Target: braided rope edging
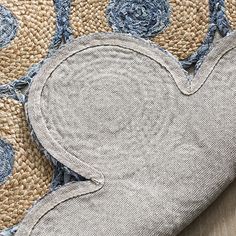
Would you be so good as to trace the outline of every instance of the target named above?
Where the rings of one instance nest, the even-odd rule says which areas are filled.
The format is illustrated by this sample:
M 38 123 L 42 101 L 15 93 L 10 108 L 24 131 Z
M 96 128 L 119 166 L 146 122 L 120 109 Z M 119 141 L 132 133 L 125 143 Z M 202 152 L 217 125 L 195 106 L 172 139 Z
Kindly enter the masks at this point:
M 209 25 L 207 34 L 202 44 L 195 53 L 194 53 L 189 57 L 187 59 L 183 60 L 180 61 L 184 69 L 188 69 L 190 67 L 195 64 L 195 71 L 198 70 L 206 54 L 209 52 L 213 42 L 217 27 L 216 24 L 216 19 L 217 13 L 216 4 L 218 0 L 209 0 L 210 16 L 210 23 Z

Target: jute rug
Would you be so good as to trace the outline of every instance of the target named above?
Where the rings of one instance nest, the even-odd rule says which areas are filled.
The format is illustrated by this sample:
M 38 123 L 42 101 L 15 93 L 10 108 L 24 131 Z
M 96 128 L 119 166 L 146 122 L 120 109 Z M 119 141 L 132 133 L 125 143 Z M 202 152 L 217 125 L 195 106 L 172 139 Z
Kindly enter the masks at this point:
M 224 36 L 229 34 L 234 30 L 236 29 L 236 2 L 233 0 L 217 0 L 216 3 L 216 20 L 220 33 Z
M 232 0 L 226 0 L 225 3 L 226 14 L 230 23 L 230 25 L 232 29 L 236 29 L 236 11 L 235 13 L 236 9 L 236 2 Z
M 0 22 L 1 26 L 0 31 L 0 84 L 5 84 L 25 76 L 30 67 L 34 64 L 42 60 L 47 54 L 50 46 L 51 46 L 56 29 L 56 17 L 52 0 L 34 0 L 30 1 L 8 0 L 0 0 Z
M 169 164 L 173 149 L 166 160 L 158 166 L 157 158 L 153 158 L 153 167 L 142 161 L 140 151 L 144 156 L 157 157 L 156 149 L 150 153 L 151 137 L 157 136 L 159 145 L 165 145 L 160 141 L 173 121 L 169 110 L 182 113 L 187 105 L 189 109 L 178 122 L 189 117 L 191 123 L 195 118 L 191 105 L 194 99 L 200 97 L 195 102 L 209 105 L 209 112 L 220 105 L 213 104 L 215 92 L 221 93 L 219 87 L 225 86 L 225 94 L 231 96 L 229 87 L 234 87 L 234 83 L 230 79 L 227 85 L 222 81 L 211 82 L 208 87 L 211 75 L 208 76 L 206 67 L 212 68 L 218 64 L 211 64 L 215 57 L 220 61 L 233 60 L 229 54 L 220 59 L 221 52 L 218 46 L 204 59 L 210 50 L 217 26 L 222 36 L 231 35 L 235 27 L 235 2 L 231 0 L 181 0 L 99 0 L 0 0 L 0 162 L 0 231 L 0 235 L 14 235 L 18 225 L 29 210 L 30 212 L 25 221 L 27 226 L 24 231 L 31 236 L 30 228 L 35 222 L 35 231 L 31 235 L 40 235 L 44 232 L 37 233 L 40 223 L 36 223 L 41 211 L 34 213 L 39 207 L 33 205 L 46 194 L 69 182 L 89 179 L 86 183 L 75 183 L 53 193 L 42 200 L 43 209 L 49 209 L 42 222 L 49 220 L 48 215 L 51 211 L 51 206 L 61 207 L 61 199 L 71 202 L 69 198 L 73 195 L 81 207 L 79 194 L 101 188 L 98 195 L 105 189 L 100 179 L 113 173 L 113 168 L 120 168 L 119 160 L 125 169 L 119 173 L 119 177 L 129 180 L 132 174 L 140 185 L 146 185 L 145 173 L 150 180 L 158 172 L 162 173 L 165 165 L 169 165 L 173 178 L 181 178 L 178 171 L 171 169 L 175 162 Z M 66 79 L 47 84 L 42 95 L 44 115 L 48 127 L 56 127 L 50 137 L 43 136 L 38 137 L 38 133 L 28 122 L 24 112 L 24 106 L 27 99 L 25 93 L 33 78 L 42 81 L 40 74 L 36 77 L 38 72 L 56 58 L 63 58 L 62 52 L 54 55 L 55 51 L 66 43 L 70 44 L 65 47 L 72 52 L 76 43 L 69 42 L 78 37 L 80 42 L 91 42 L 94 37 L 98 48 L 112 36 L 92 36 L 80 39 L 97 32 L 115 32 L 120 34 L 115 42 L 124 44 L 123 52 L 112 48 L 112 55 L 103 49 L 97 53 L 97 58 L 93 58 L 95 51 L 88 55 L 88 47 L 84 44 L 85 55 L 77 54 L 82 63 L 73 61 L 76 55 L 71 56 L 68 66 L 59 69 Z M 167 217 L 165 222 L 156 229 L 160 232 L 166 230 L 166 235 L 175 234 L 203 210 L 227 185 L 234 178 L 229 160 L 229 176 L 223 176 L 219 188 L 210 189 L 200 196 L 199 207 L 190 204 L 185 208 L 195 212 L 183 219 L 181 213 L 172 221 Z M 151 47 L 159 59 L 167 58 L 158 64 L 167 65 L 166 72 L 162 67 L 161 73 L 168 83 L 158 79 L 158 86 L 152 87 L 153 79 L 140 87 L 138 75 L 153 73 L 157 69 L 153 60 L 149 65 L 145 62 Z M 67 155 L 60 158 L 43 144 L 52 142 L 52 138 L 59 138 L 65 131 L 67 136 L 63 141 L 63 148 L 76 158 L 67 159 Z M 92 160 L 101 154 L 108 158 L 112 148 L 118 153 L 122 153 L 107 173 L 99 166 L 106 160 Z M 122 72 L 111 66 L 111 71 L 102 79 L 104 71 L 99 69 L 104 65 L 100 62 L 101 57 L 117 64 L 123 62 Z M 88 84 L 79 83 L 81 78 L 95 78 L 94 73 L 101 76 L 96 83 L 95 94 L 91 93 L 94 89 Z M 140 51 L 134 61 L 135 52 L 130 53 L 130 48 L 137 43 L 144 50 L 141 58 Z M 197 148 L 193 134 L 187 134 L 194 144 L 192 157 L 205 141 L 200 139 Z M 129 126 L 131 131 L 135 125 L 137 129 L 132 135 L 115 137 Z M 101 201 L 101 210 L 107 206 L 109 218 L 114 209 L 112 203 Z M 180 66 L 186 69 L 195 65 L 195 78 L 184 73 Z M 58 104 L 64 104 L 68 99 L 68 105 L 66 112 L 68 120 L 60 119 L 64 112 Z M 72 97 L 78 96 L 78 89 L 83 87 L 82 98 L 71 105 Z M 188 145 L 175 150 L 185 156 L 187 150 L 192 150 Z M 160 210 L 160 217 L 165 217 L 173 206 Z M 134 218 L 148 219 L 148 215 L 142 218 L 140 208 L 145 206 L 140 205 Z M 117 193 L 126 198 L 122 190 L 116 189 L 110 196 L 112 200 Z M 132 166 L 141 171 L 138 175 L 127 173 Z M 151 230 L 156 219 L 152 210 L 151 219 L 155 219 L 145 228 Z M 185 95 L 189 95 L 190 104 L 181 105 Z M 69 236 L 68 225 L 58 230 L 58 236 L 64 230 Z M 88 162 L 89 168 L 81 162 L 78 168 L 78 160 L 88 157 L 84 162 Z M 150 204 L 158 205 L 156 188 L 154 200 L 150 200 Z M 173 142 L 186 135 L 175 129 L 178 134 Z M 92 57 L 92 66 L 82 67 L 88 62 L 88 57 Z M 149 201 L 148 193 L 144 198 L 140 189 L 140 199 Z M 172 72 L 178 73 L 174 81 L 169 78 Z M 187 192 L 183 201 L 195 196 Z M 77 81 L 72 80 L 78 73 L 82 77 Z M 80 152 L 79 148 L 87 148 L 86 155 Z M 190 167 L 191 171 L 205 164 L 204 160 L 199 166 Z M 87 121 L 78 126 L 78 122 L 84 117 Z M 138 189 L 130 183 L 129 188 L 135 191 L 128 198 Z M 198 112 L 206 113 L 204 109 L 193 108 Z M 136 120 L 145 115 L 139 126 Z M 96 130 L 87 136 L 86 129 Z M 219 163 L 214 166 L 210 157 L 209 161 L 218 171 Z M 58 108 L 49 113 L 52 104 Z M 217 124 L 219 129 L 223 118 L 220 117 Z M 171 188 L 172 178 L 165 183 Z M 229 47 L 233 46 L 233 42 L 225 40 Z M 146 110 L 140 110 L 140 106 L 145 103 Z M 188 179 L 197 177 L 189 172 Z M 99 149 L 100 145 L 108 142 L 107 146 Z M 135 235 L 132 225 L 128 230 Z M 137 91 L 133 94 L 131 89 L 136 86 Z M 81 109 L 85 112 L 81 115 L 76 113 Z M 30 105 L 35 95 L 31 93 Z M 104 195 L 110 194 L 109 186 Z M 112 89 L 112 95 L 104 90 Z M 47 200 L 55 196 L 55 202 Z M 121 109 L 122 101 L 127 106 Z M 77 133 L 70 132 L 73 126 Z M 154 180 L 162 183 L 161 177 Z M 121 225 L 125 216 L 121 214 Z M 222 77 L 232 74 L 228 71 Z M 183 188 L 189 185 L 183 181 Z M 135 119 L 134 125 L 128 121 Z M 73 122 L 67 130 L 68 122 Z M 22 227 L 18 235 L 23 235 Z M 163 194 L 169 189 L 164 187 Z M 80 69 L 74 71 L 74 65 Z M 71 230 L 73 235 L 79 232 Z M 212 70 L 213 77 L 217 70 Z M 57 130 L 60 123 L 62 130 Z M 126 78 L 125 83 L 118 84 Z M 124 32 L 130 36 L 122 36 Z M 98 172 L 94 170 L 94 166 L 98 168 Z M 79 139 L 84 140 L 78 145 Z M 163 148 L 160 155 L 167 149 Z M 100 102 L 102 107 L 96 107 Z M 217 134 L 211 130 L 211 135 Z M 135 221 L 136 226 L 141 222 Z M 150 188 L 149 181 L 146 188 Z M 91 218 L 94 223 L 93 212 Z M 130 207 L 137 206 L 132 203 Z M 131 210 L 130 217 L 134 214 Z M 115 71 L 117 75 L 114 80 Z M 75 88 L 69 78 L 73 81 Z
M 235 178 L 235 143 L 236 123 L 235 94 L 236 84 L 235 75 L 236 33 L 217 43 L 206 58 L 195 77 L 189 80 L 178 62 L 172 57 L 146 41 L 121 34 L 97 34 L 82 38 L 69 44 L 45 63 L 31 85 L 27 107 L 30 122 L 39 141 L 57 160 L 85 177 L 88 181 L 68 185 L 50 194 L 40 201 L 29 213 L 23 221 L 16 236 L 67 235 L 108 235 L 153 236 L 176 235 L 209 205 Z
M 211 25 L 213 16 L 213 1 L 204 0 L 198 1 L 196 0 L 192 1 L 186 0 L 182 1 L 172 0 L 168 1 L 164 0 L 145 1 L 129 0 L 128 1 L 124 0 L 120 1 L 114 0 L 91 1 L 83 0 L 71 0 L 71 12 L 70 19 L 73 35 L 78 36 L 91 33 L 109 31 L 114 30 L 118 32 L 129 33 L 147 38 L 150 38 L 159 45 L 169 51 L 180 59 L 187 59 L 204 43 L 208 44 L 215 28 Z M 160 14 L 156 18 L 158 22 L 150 22 L 154 19 L 150 17 L 152 13 Z M 204 51 L 202 47 L 197 55 L 198 59 Z M 140 15 L 137 11 L 145 7 L 146 7 Z
M 56 30 L 56 16 L 53 1 L 49 0 L 29 1 L 0 0 L 0 98 L 0 182 L 0 231 L 5 230 L 18 224 L 23 218 L 28 210 L 34 203 L 48 192 L 50 188 L 53 175 L 53 169 L 49 161 L 45 159 L 44 155 L 40 153 L 36 145 L 31 139 L 22 103 L 15 95 L 21 93 L 15 91 L 15 84 L 19 85 L 24 84 L 23 77 L 27 80 L 27 74 L 29 70 L 35 63 L 39 63 L 47 54 L 54 43 L 53 41 Z M 8 97 L 3 95 L 6 90 L 13 96 Z M 14 82 L 13 86 L 8 84 Z M 34 74 L 32 70 L 30 76 Z M 19 94 L 19 98 L 24 97 Z

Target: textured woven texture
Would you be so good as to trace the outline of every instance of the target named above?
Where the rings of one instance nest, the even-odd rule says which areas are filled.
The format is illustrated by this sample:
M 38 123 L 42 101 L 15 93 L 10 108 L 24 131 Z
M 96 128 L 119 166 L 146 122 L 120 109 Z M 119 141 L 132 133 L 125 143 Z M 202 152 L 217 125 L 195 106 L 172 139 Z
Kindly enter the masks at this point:
M 113 30 L 118 32 L 127 33 L 138 36 L 146 38 L 155 36 L 159 33 L 165 30 L 165 28 L 169 25 L 170 21 L 170 8 L 168 0 L 156 0 L 152 1 L 144 0 L 143 1 L 137 0 L 123 0 L 119 1 L 115 0 L 111 0 L 107 8 L 107 19 Z
M 209 0 L 194 1 L 186 0 L 169 0 L 170 10 L 170 24 L 164 23 L 168 26 L 162 29 L 162 33 L 154 37 L 152 40 L 175 55 L 180 59 L 186 59 L 198 49 L 206 38 L 210 22 L 210 15 Z M 70 21 L 73 33 L 77 37 L 86 34 L 97 32 L 111 31 L 106 14 L 110 1 L 108 0 L 71 0 L 71 10 Z M 153 4 L 147 1 L 119 1 L 113 0 L 110 2 L 119 2 L 120 5 L 112 4 L 109 9 L 112 13 L 112 18 L 120 27 L 114 26 L 118 31 L 132 33 L 136 29 L 142 33 L 143 32 L 142 27 L 148 27 L 147 31 L 152 29 L 149 26 L 156 23 L 150 23 L 150 10 L 145 16 L 139 17 L 138 16 L 134 19 L 135 16 L 128 17 L 123 20 L 122 15 L 131 14 L 132 10 L 136 12 L 140 2 L 144 5 L 145 2 L 148 9 L 150 3 L 151 5 L 152 12 L 156 11 L 154 2 Z M 162 13 L 159 20 L 165 22 L 167 15 Z M 164 1 L 162 1 L 163 5 L 162 11 L 166 11 L 164 5 Z M 115 14 L 116 11 L 121 11 L 123 14 Z M 112 12 L 111 7 L 117 7 Z M 139 27 L 134 26 L 140 24 L 142 25 Z M 123 25 L 121 24 L 126 24 L 127 26 Z
M 234 30 L 236 29 L 236 1 L 234 0 L 225 0 L 225 6 L 226 14 L 230 23 L 231 28 Z
M 223 37 L 231 33 L 236 27 L 236 2 L 233 0 L 215 0 L 216 17 L 216 21 L 219 31 Z
M 53 172 L 50 164 L 38 150 L 35 143 L 31 139 L 28 129 L 22 104 L 17 101 L 10 98 L 0 98 L 0 138 L 11 145 L 14 151 L 14 158 L 13 173 L 9 176 L 5 183 L 0 183 L 0 231 L 6 228 L 14 225 L 20 222 L 25 215 L 27 210 L 31 207 L 33 203 L 48 192 L 52 178 Z M 2 161 L 2 155 L 0 161 Z
M 194 78 L 187 82 L 186 75 L 176 60 L 162 51 L 143 40 L 137 39 L 119 34 L 102 34 L 83 38 L 70 44 L 44 65 L 31 85 L 27 110 L 31 124 L 41 144 L 59 161 L 85 177 L 88 181 L 70 184 L 48 195 L 31 210 L 21 225 L 16 236 L 92 235 L 153 236 L 160 235 L 164 236 L 177 234 L 208 206 L 235 178 L 235 156 L 236 112 L 235 93 L 236 83 L 235 76 L 236 34 L 232 35 L 216 45 L 208 55 Z
M 29 68 L 29 67 L 38 62 L 46 56 L 56 31 L 56 17 L 53 0 L 34 0 L 30 1 L 24 0 L 23 1 L 17 0 L 0 0 L 0 14 L 1 28 L 0 33 L 5 32 L 5 35 L 1 33 L 0 40 L 0 85 L 13 81 L 20 78 L 25 75 Z M 3 7 L 8 13 L 8 21 L 3 24 L 2 16 L 6 21 L 6 16 L 3 16 L 2 12 Z M 15 25 L 17 24 L 18 26 L 17 31 Z M 6 27 L 10 31 L 6 32 Z M 3 43 L 4 47 L 2 49 L 1 47 Z M 11 28 L 8 27 L 10 24 Z
M 16 19 L 12 13 L 7 9 L 4 7 L 0 5 L 0 26 L 1 24 L 0 31 L 0 48 L 1 48 L 11 42 L 16 35 L 17 30 L 18 26 L 18 23 Z
M 235 1 L 229 0 L 202 0 L 198 1 L 162 0 L 158 1 L 138 0 L 54 0 L 31 0 L 0 0 L 0 85 L 4 84 L 0 91 L 13 93 L 15 97 L 25 99 L 15 90 L 15 85 L 26 85 L 23 81 L 19 82 L 15 79 L 25 78 L 28 84 L 41 65 L 39 64 L 29 70 L 32 65 L 39 62 L 47 56 L 49 51 L 63 40 L 68 41 L 72 34 L 76 37 L 96 32 L 106 32 L 111 31 L 124 32 L 150 39 L 158 45 L 168 50 L 181 60 L 186 59 L 186 67 L 202 58 L 207 51 L 214 37 L 213 14 L 216 6 L 220 5 L 217 20 L 222 27 L 225 35 L 236 27 L 234 18 L 235 12 Z M 0 217 L 0 231 L 21 221 L 27 210 L 34 202 L 47 193 L 52 179 L 52 167 L 37 150 L 36 146 L 30 139 L 28 130 L 26 126 L 22 105 L 14 100 L 6 99 L 4 103 L 4 117 L 0 131 L 0 199 L 3 203 L 0 208 L 3 213 Z M 93 99 L 87 99 L 87 89 L 82 96 L 87 101 L 78 108 L 83 110 L 85 118 L 89 120 L 87 129 L 94 129 L 96 133 L 89 134 L 89 142 L 94 140 L 97 133 L 105 133 L 103 143 L 109 138 L 112 143 L 115 137 L 105 137 L 107 131 L 115 135 L 125 128 L 128 122 L 123 122 L 124 119 L 130 120 L 139 109 L 139 104 L 136 100 L 136 95 L 120 96 L 119 88 L 124 91 L 133 83 L 128 77 L 124 84 L 119 84 L 118 79 L 106 84 L 105 89 L 111 89 L 114 83 L 117 87 L 112 95 L 104 92 L 109 101 L 101 99 L 99 108 L 93 105 Z M 156 95 L 148 99 L 147 105 L 160 113 L 155 117 L 160 120 L 154 124 L 150 121 L 148 116 L 151 112 L 149 107 L 143 112 L 149 119 L 144 121 L 146 129 L 134 132 L 134 136 L 141 133 L 138 141 L 132 137 L 124 137 L 136 142 L 143 142 L 141 146 L 132 148 L 142 150 L 142 148 L 158 126 L 169 126 L 166 122 L 167 117 L 162 112 L 166 105 L 170 106 L 174 105 L 168 103 L 168 93 L 162 93 L 169 90 L 160 83 Z M 70 162 L 63 162 L 68 168 L 54 160 L 56 168 L 53 186 L 57 187 L 63 183 L 80 179 L 76 173 L 83 174 L 89 178 L 93 170 L 88 173 L 82 169 L 74 169 Z M 183 76 L 177 83 L 182 92 L 189 94 L 199 89 L 203 81 L 197 76 L 199 82 L 188 80 Z M 70 139 L 76 138 L 70 134 L 64 147 L 73 154 L 78 156 L 77 143 L 70 143 Z M 11 106 L 18 108 L 22 121 L 17 121 L 12 116 Z M 52 125 L 62 122 L 64 128 L 68 124 L 62 119 L 54 120 L 49 117 L 47 121 Z M 129 72 L 140 72 L 135 64 L 124 68 Z M 59 108 L 51 112 L 55 112 L 55 118 L 63 116 L 63 111 Z M 104 91 L 103 90 L 91 95 L 96 100 Z M 124 110 L 118 110 L 123 100 L 127 105 Z M 103 117 L 102 115 L 107 109 L 105 104 L 113 108 Z M 62 80 L 57 91 L 67 86 Z M 69 88 L 64 95 L 69 100 L 71 90 Z M 98 143 L 92 141 L 91 154 Z M 14 128 L 8 133 L 5 129 L 8 125 Z M 147 91 L 151 93 L 152 86 L 146 85 Z M 105 155 L 109 155 L 109 145 L 105 149 Z M 64 74 L 73 80 L 74 74 Z M 98 123 L 94 121 L 94 117 L 101 119 Z M 165 104 L 161 103 L 163 98 L 166 98 Z M 126 77 L 125 72 L 118 75 Z M 100 90 L 100 82 L 97 83 L 98 90 Z M 48 103 L 45 99 L 44 103 L 47 108 Z M 116 121 L 112 120 L 114 116 L 118 117 Z M 119 143 L 116 142 L 112 144 L 117 147 Z M 162 71 L 157 70 L 158 74 L 162 75 Z M 10 86 L 5 84 L 14 81 Z M 80 144 L 86 147 L 87 142 Z M 71 176 L 71 168 L 75 171 Z M 156 130 L 162 134 L 162 129 Z M 54 135 L 58 134 L 56 128 Z M 77 119 L 82 119 L 78 114 Z M 51 94 L 45 89 L 45 93 Z M 73 104 L 77 104 L 77 98 Z M 96 182 L 98 176 L 94 176 Z M 57 232 L 60 235 L 62 229 Z M 89 109 L 83 108 L 88 105 Z M 202 44 L 202 49 L 198 50 Z M 19 141 L 17 137 L 22 137 Z M 125 140 L 119 139 L 118 142 Z M 125 146 L 124 150 L 129 147 Z M 54 101 L 56 105 L 58 101 Z M 74 191 L 72 187 L 72 195 Z
M 0 139 L 0 184 L 4 182 L 12 172 L 14 161 L 14 152 L 13 148 L 11 144 L 2 139 Z

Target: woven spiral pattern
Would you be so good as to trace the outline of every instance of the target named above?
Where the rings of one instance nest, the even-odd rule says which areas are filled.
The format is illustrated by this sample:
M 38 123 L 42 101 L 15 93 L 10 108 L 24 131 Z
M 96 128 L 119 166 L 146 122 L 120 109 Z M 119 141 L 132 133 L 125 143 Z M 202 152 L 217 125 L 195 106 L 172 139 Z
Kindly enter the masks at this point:
M 11 42 L 16 35 L 16 32 L 18 27 L 18 23 L 13 14 L 4 7 L 0 5 L 0 43 L 0 48 L 1 48 Z
M 23 218 L 26 213 L 26 210 L 30 208 L 34 202 L 47 193 L 52 179 L 53 172 L 50 164 L 40 153 L 37 148 L 35 143 L 31 139 L 30 134 L 28 130 L 23 107 L 20 103 L 12 99 L 6 98 L 0 98 L 0 138 L 9 142 L 13 147 L 15 154 L 15 158 L 13 172 L 4 184 L 0 185 L 0 231 L 16 224 Z
M 234 0 L 225 0 L 225 8 L 227 17 L 229 21 L 230 25 L 233 29 L 236 29 L 236 1 Z
M 228 185 L 236 177 L 235 166 L 236 103 L 235 98 L 236 79 L 235 81 L 236 33 L 219 42 L 206 57 L 199 71 L 190 83 L 186 81 L 187 74 L 173 57 L 152 46 L 147 41 L 119 34 L 94 34 L 69 43 L 54 57 L 46 62 L 32 84 L 29 93 L 27 108 L 27 113 L 33 129 L 43 147 L 57 160 L 91 180 L 82 183 L 82 190 L 73 184 L 55 192 L 45 198 L 33 208 L 18 231 L 17 236 L 94 235 L 117 235 L 144 236 L 157 235 L 168 236 L 177 234 L 208 206 Z
M 170 9 L 170 23 L 164 31 L 152 39 L 155 42 L 172 53 L 180 59 L 185 59 L 195 52 L 200 47 L 204 40 L 208 31 L 210 19 L 209 6 L 209 0 L 169 0 Z M 111 27 L 109 26 L 106 14 L 108 6 L 110 2 L 109 0 L 72 0 L 71 5 L 71 9 L 70 22 L 74 36 L 77 37 L 86 34 L 97 32 L 112 31 Z
M 25 75 L 30 66 L 38 62 L 46 56 L 56 30 L 56 20 L 54 7 L 53 0 L 33 0 L 29 1 L 25 0 L 22 1 L 18 0 L 0 0 L 0 5 L 12 13 L 15 17 L 18 23 L 18 29 L 15 38 L 3 48 L 0 49 L 0 84 L 2 84 L 10 82 L 20 78 L 21 76 Z
M 70 21 L 73 33 L 75 37 L 78 37 L 87 34 L 98 32 L 103 32 L 112 31 L 108 24 L 106 14 L 106 10 L 110 0 L 73 0 L 71 2 L 71 8 Z
M 107 12 L 107 16 L 109 23 L 113 29 L 113 30 L 118 32 L 129 33 L 133 35 L 142 37 L 146 38 L 154 36 L 161 32 L 165 30 L 169 23 L 170 8 L 167 0 L 155 0 L 151 1 L 145 0 L 139 1 L 141 0 L 110 0 L 110 4 L 108 5 Z

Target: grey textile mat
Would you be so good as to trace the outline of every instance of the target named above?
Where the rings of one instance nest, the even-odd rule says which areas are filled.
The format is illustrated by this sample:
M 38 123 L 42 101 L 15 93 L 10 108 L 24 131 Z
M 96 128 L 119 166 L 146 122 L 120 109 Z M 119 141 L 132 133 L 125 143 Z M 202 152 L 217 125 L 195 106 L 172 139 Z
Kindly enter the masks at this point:
M 121 34 L 107 33 L 83 37 L 69 44 L 46 62 L 31 85 L 27 107 L 28 116 L 38 140 L 49 153 L 59 161 L 88 179 L 88 181 L 69 184 L 46 196 L 32 208 L 20 226 L 16 236 L 60 236 L 64 235 L 77 236 L 162 236 L 175 235 L 197 217 L 235 178 L 236 168 L 235 156 L 236 148 L 236 34 L 231 35 L 218 42 L 210 52 L 194 77 L 190 80 L 175 58 L 145 41 Z

